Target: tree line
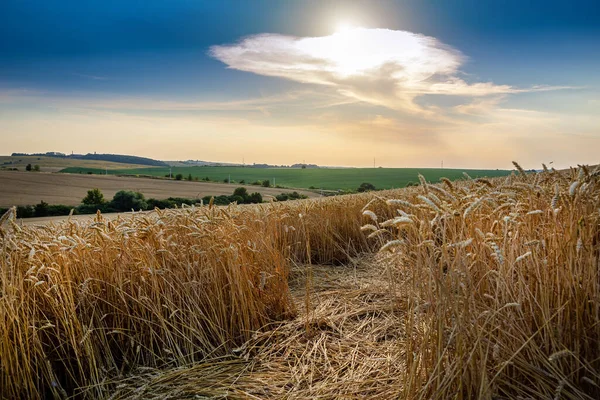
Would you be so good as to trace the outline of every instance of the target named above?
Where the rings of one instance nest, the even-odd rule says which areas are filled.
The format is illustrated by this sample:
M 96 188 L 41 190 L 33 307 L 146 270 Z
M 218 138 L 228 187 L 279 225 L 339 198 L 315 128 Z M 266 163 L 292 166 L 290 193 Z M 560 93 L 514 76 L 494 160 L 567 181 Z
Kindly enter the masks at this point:
M 232 203 L 243 204 L 258 204 L 263 202 L 263 197 L 259 192 L 250 193 L 243 186 L 235 189 L 231 195 L 205 196 L 201 199 L 193 198 L 170 197 L 162 200 L 152 198 L 146 199 L 142 193 L 133 191 L 123 190 L 116 193 L 111 200 L 106 200 L 102 192 L 97 188 L 89 190 L 79 205 L 75 207 L 63 205 L 51 205 L 44 201 L 34 205 L 16 207 L 17 218 L 23 218 L 57 216 L 63 216 L 71 214 L 93 214 L 99 211 L 103 213 L 152 210 L 156 208 L 161 209 L 182 207 L 185 203 L 187 206 L 212 203 L 216 205 L 227 205 Z M 278 201 L 283 201 L 306 198 L 308 197 L 293 191 L 275 196 Z M 9 210 L 6 208 L 0 208 L 0 216 Z

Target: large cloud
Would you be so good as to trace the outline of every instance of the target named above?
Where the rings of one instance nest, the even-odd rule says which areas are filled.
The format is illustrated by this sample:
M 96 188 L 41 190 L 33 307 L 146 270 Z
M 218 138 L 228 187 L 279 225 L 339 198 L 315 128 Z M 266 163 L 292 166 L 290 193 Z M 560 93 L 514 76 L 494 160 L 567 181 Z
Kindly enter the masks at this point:
M 489 82 L 469 83 L 459 77 L 461 68 L 467 58 L 459 51 L 442 43 L 435 38 L 409 32 L 384 29 L 357 28 L 323 37 L 297 37 L 274 34 L 262 34 L 247 37 L 234 44 L 210 47 L 210 55 L 226 64 L 231 68 L 262 75 L 279 77 L 305 83 L 327 85 L 335 88 L 339 93 L 358 100 L 394 109 L 416 112 L 429 112 L 414 101 L 417 96 L 428 94 L 470 96 L 476 97 L 520 92 L 524 90 L 505 85 L 499 85 Z M 534 88 L 528 90 L 539 90 L 548 88 Z

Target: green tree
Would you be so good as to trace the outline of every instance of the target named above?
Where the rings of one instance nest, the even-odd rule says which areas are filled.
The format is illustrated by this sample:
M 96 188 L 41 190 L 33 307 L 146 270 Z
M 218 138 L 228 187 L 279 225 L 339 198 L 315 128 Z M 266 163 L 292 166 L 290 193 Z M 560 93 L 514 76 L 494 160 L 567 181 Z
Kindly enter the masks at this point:
M 192 181 L 193 179 L 192 175 L 190 174 L 192 173 L 190 173 L 187 178 L 188 181 Z
M 244 187 L 239 187 L 235 189 L 233 193 L 234 196 L 239 196 L 245 199 L 248 197 L 248 193 L 246 188 Z
M 175 179 L 179 181 L 183 179 L 183 175 L 180 173 L 178 174 L 176 174 Z
M 35 166 L 34 164 L 33 170 L 37 172 L 41 171 L 40 170 L 40 166 L 36 164 Z
M 32 170 L 32 166 L 31 164 L 27 164 L 26 169 L 26 171 L 30 171 Z
M 148 206 L 142 193 L 130 191 L 123 191 L 116 192 L 111 203 L 112 207 L 119 211 L 140 210 L 145 210 Z
M 262 182 L 262 186 L 265 187 L 270 187 L 271 185 L 270 186 L 270 182 L 269 180 L 265 180 L 263 181 Z
M 91 205 L 100 205 L 105 203 L 105 201 L 104 197 L 102 193 L 99 188 L 93 188 L 95 189 L 88 190 L 87 194 L 84 198 L 83 197 L 82 204 Z

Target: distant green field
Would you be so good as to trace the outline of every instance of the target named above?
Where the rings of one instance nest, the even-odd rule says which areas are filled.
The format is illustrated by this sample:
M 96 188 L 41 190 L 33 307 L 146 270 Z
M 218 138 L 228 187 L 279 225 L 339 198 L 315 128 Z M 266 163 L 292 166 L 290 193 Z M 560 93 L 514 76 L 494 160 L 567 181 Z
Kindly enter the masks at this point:
M 418 173 L 422 174 L 429 182 L 437 182 L 442 176 L 453 180 L 463 178 L 463 171 L 468 173 L 472 177 L 490 177 L 505 176 L 511 173 L 507 170 L 469 170 L 447 169 L 409 168 L 359 168 L 337 169 L 306 169 L 231 167 L 173 167 L 171 175 L 181 174 L 186 178 L 191 175 L 200 179 L 207 177 L 212 181 L 221 181 L 231 178 L 231 182 L 239 182 L 243 179 L 247 185 L 255 181 L 270 180 L 270 183 L 292 188 L 313 188 L 330 190 L 345 189 L 355 190 L 364 182 L 372 183 L 378 189 L 387 189 L 404 187 L 411 182 L 418 183 Z M 137 168 L 108 170 L 108 174 L 121 174 L 155 176 L 163 177 L 169 175 L 169 168 L 157 167 Z M 60 171 L 67 173 L 85 173 L 104 174 L 106 170 L 89 168 L 70 167 Z

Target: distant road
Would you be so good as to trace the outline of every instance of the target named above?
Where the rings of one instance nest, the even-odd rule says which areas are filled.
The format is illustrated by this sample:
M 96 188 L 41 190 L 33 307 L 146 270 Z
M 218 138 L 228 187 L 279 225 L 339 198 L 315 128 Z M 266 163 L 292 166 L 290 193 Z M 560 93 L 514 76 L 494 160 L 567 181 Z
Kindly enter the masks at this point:
M 118 190 L 131 190 L 141 192 L 147 198 L 166 199 L 170 197 L 199 198 L 206 196 L 231 195 L 236 187 L 245 186 L 249 192 L 260 192 L 263 196 L 268 195 L 274 196 L 283 192 L 289 192 L 291 189 L 271 188 L 266 188 L 258 186 L 207 182 L 196 182 L 114 176 L 34 172 L 0 171 L 0 207 L 37 204 L 42 200 L 50 204 L 62 204 L 70 206 L 78 205 L 90 189 L 97 188 L 102 191 L 106 199 L 110 200 Z M 297 191 L 310 197 L 320 197 L 317 193 L 304 190 Z

